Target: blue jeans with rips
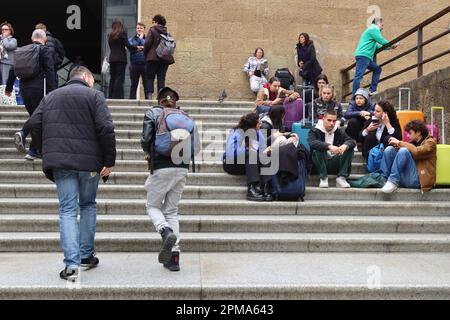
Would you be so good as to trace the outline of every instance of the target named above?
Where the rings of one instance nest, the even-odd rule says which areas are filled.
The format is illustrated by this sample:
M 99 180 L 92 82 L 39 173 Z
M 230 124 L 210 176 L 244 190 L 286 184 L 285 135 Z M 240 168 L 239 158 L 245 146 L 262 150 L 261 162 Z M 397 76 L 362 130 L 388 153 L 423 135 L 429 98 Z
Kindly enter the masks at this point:
M 394 147 L 388 147 L 384 152 L 381 166 L 381 170 L 384 177 L 389 181 L 393 183 L 402 188 L 419 189 L 421 187 L 418 173 L 416 163 L 412 156 L 411 152 L 406 148 L 402 148 L 397 151 Z
M 53 174 L 55 179 L 59 201 L 60 219 L 60 236 L 61 246 L 65 257 L 64 262 L 66 266 L 71 269 L 79 268 L 81 263 L 81 259 L 88 259 L 94 252 L 96 225 L 96 198 L 100 175 L 97 173 L 83 172 L 67 170 L 54 170 Z M 77 219 L 78 207 L 80 210 L 80 225 Z

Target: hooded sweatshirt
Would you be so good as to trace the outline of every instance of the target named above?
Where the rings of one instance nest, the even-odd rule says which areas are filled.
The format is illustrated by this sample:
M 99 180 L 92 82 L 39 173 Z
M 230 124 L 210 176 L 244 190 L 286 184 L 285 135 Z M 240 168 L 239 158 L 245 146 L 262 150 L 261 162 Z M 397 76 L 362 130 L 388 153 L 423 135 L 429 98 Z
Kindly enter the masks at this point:
M 349 146 L 349 150 L 354 149 L 357 143 L 350 137 L 346 134 L 345 130 L 341 129 L 336 126 L 331 132 L 327 132 L 324 126 L 322 121 L 320 121 L 315 128 L 310 130 L 308 140 L 310 145 L 313 150 L 322 151 L 328 151 L 330 145 L 335 145 L 333 146 L 339 147 L 345 144 Z

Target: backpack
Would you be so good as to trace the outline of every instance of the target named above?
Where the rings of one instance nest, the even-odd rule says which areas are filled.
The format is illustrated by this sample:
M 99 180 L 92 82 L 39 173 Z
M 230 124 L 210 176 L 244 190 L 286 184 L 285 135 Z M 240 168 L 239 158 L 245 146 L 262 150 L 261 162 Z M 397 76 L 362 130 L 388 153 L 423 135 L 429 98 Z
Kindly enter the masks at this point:
M 170 34 L 164 35 L 165 34 L 160 34 L 160 41 L 156 49 L 156 55 L 162 60 L 168 62 L 172 61 L 176 46 L 176 43 L 174 38 L 172 38 Z
M 154 151 L 162 156 L 171 157 L 175 147 L 181 144 L 191 142 L 191 152 L 189 159 L 192 159 L 194 155 L 194 140 L 195 121 L 186 113 L 178 109 L 165 108 L 161 116 L 156 132 Z M 185 154 L 176 154 L 184 158 Z
M 40 45 L 36 44 L 31 44 L 26 46 L 18 48 L 15 52 L 15 57 L 14 68 L 16 76 L 22 79 L 30 79 L 35 77 L 39 75 L 42 71 L 40 63 Z
M 275 71 L 275 77 L 279 78 L 281 83 L 281 87 L 287 90 L 290 90 L 291 85 L 295 84 L 295 79 L 288 68 L 282 68 Z
M 367 170 L 370 173 L 375 173 L 380 172 L 381 164 L 383 158 L 384 146 L 382 143 L 377 146 L 371 149 L 369 153 L 368 159 Z

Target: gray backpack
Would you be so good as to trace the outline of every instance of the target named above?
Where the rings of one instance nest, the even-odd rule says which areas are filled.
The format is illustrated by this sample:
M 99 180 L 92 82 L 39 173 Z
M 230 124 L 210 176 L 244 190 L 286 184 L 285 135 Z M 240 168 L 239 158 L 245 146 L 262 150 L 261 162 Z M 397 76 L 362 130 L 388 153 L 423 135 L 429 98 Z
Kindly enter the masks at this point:
M 164 35 L 165 34 L 160 34 L 160 41 L 156 49 L 156 53 L 158 57 L 159 58 L 164 61 L 169 62 L 173 60 L 173 58 L 176 46 L 176 43 L 174 38 L 172 38 L 170 34 Z

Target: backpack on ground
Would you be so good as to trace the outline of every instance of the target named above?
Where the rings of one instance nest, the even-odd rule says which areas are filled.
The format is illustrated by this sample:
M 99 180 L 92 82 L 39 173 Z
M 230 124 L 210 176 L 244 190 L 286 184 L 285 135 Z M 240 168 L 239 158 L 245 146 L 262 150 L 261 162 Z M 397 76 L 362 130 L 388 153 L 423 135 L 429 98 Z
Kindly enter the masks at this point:
M 186 113 L 178 109 L 165 108 L 157 125 L 154 147 L 154 151 L 162 156 L 171 157 L 174 151 L 180 153 L 175 153 L 183 160 L 188 159 L 193 160 L 196 153 L 196 145 L 194 140 L 195 130 L 196 128 L 194 120 Z M 185 144 L 190 144 L 190 155 L 183 154 Z
M 156 53 L 157 55 L 161 60 L 169 62 L 169 61 L 173 60 L 174 52 L 175 52 L 176 44 L 175 40 L 170 34 L 164 35 L 165 34 L 160 34 L 160 41 L 156 49 Z
M 40 45 L 36 44 L 31 44 L 26 46 L 18 48 L 15 52 L 15 57 L 14 68 L 16 76 L 23 80 L 24 79 L 30 79 L 35 77 L 39 75 L 42 71 L 40 63 Z
M 277 70 L 276 69 L 275 76 L 280 80 L 281 84 L 281 87 L 287 90 L 290 90 L 292 85 L 295 85 L 295 79 L 294 77 L 288 68 L 281 68 Z
M 368 158 L 367 171 L 370 173 L 375 173 L 380 172 L 384 149 L 384 144 L 381 143 L 375 147 L 370 150 Z

